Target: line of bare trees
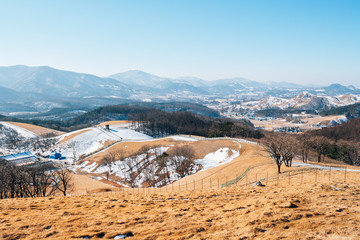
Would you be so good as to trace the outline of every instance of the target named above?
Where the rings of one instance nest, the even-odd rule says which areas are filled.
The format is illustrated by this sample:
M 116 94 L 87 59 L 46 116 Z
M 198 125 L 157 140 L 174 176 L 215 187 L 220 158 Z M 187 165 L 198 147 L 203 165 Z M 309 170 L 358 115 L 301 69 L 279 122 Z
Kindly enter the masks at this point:
M 329 157 L 346 163 L 352 165 L 360 165 L 360 143 L 356 141 L 339 140 L 336 142 L 322 136 L 313 136 L 301 134 L 301 135 L 282 134 L 278 133 L 278 134 L 273 133 L 265 138 L 262 142 L 266 149 L 277 165 L 279 174 L 283 163 L 287 167 L 291 167 L 292 159 L 296 156 L 300 158 L 304 162 L 310 160 L 318 162 L 323 162 L 325 157 Z
M 9 198 L 19 198 L 38 197 L 42 197 L 54 195 L 60 192 L 64 196 L 70 192 L 73 188 L 72 175 L 68 170 L 62 169 L 54 170 L 54 166 L 50 164 L 34 166 L 17 166 L 5 160 L 0 160 L 0 199 Z

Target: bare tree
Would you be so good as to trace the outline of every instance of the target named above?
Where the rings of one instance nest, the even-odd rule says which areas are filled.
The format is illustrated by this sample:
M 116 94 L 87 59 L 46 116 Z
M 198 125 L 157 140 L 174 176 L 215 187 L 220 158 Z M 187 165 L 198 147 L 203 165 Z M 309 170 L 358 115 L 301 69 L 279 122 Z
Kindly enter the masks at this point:
M 113 165 L 117 158 L 118 154 L 118 152 L 114 151 L 110 151 L 103 157 L 101 162 L 103 166 L 105 166 L 107 170 L 106 173 L 106 179 L 108 180 L 111 173 L 112 173 L 112 169 Z
M 73 157 L 73 163 L 74 163 L 78 160 L 77 145 L 78 143 L 75 141 L 73 141 L 69 143 L 65 146 L 71 150 Z
M 69 170 L 65 169 L 62 169 L 55 171 L 53 174 L 54 177 L 53 186 L 58 190 L 65 196 L 71 191 L 74 189 L 74 185 L 72 179 L 73 179 L 73 175 Z
M 349 141 L 342 140 L 338 141 L 338 145 L 339 145 L 342 152 L 343 152 L 342 156 L 343 155 L 341 160 L 349 164 L 354 165 L 360 165 L 360 160 L 359 162 L 360 154 L 360 143 L 355 141 Z
M 39 150 L 42 152 L 46 152 L 48 150 L 52 147 L 53 147 L 56 142 L 56 139 L 54 134 L 52 133 L 48 133 L 50 134 L 46 134 L 39 136 L 41 137 L 34 138 L 32 142 L 33 148 L 34 151 Z
M 307 162 L 308 160 L 309 153 L 311 146 L 311 142 L 306 135 L 303 134 L 302 133 L 298 139 L 299 142 L 298 147 L 298 151 L 301 156 L 301 158 L 303 162 Z
M 181 177 L 183 177 L 190 174 L 191 168 L 193 164 L 193 158 L 195 153 L 194 149 L 190 146 L 189 145 L 185 145 L 183 146 L 175 147 L 171 152 L 171 157 L 172 161 L 174 164 L 178 173 L 179 173 Z
M 312 142 L 310 143 L 312 147 L 316 152 L 317 154 L 317 162 L 321 162 L 322 155 L 323 156 L 325 156 L 327 148 L 329 144 L 329 140 L 327 138 L 320 136 L 314 136 L 310 141 Z
M 294 141 L 289 135 L 283 134 L 279 134 L 268 137 L 267 137 L 263 143 L 267 151 L 275 162 L 277 166 L 278 170 L 278 173 L 281 173 L 281 165 L 284 163 L 287 167 L 291 167 L 292 161 L 293 158 L 295 154 L 296 146 Z

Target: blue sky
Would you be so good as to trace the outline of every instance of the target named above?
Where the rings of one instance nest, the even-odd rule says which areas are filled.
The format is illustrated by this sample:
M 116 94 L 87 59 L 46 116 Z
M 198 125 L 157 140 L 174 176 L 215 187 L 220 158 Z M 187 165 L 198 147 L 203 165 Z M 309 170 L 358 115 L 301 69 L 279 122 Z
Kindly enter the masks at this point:
M 280 0 L 238 0 L 234 1 L 196 0 L 146 0 L 142 1 L 134 0 L 123 1 L 119 0 L 61 0 L 55 1 L 41 0 L 0 0 L 0 65 L 5 66 L 22 64 L 31 66 L 46 65 L 61 69 L 95 74 L 101 76 L 105 76 L 119 72 L 136 69 L 167 77 L 194 76 L 210 80 L 219 78 L 242 77 L 258 81 L 284 81 L 301 83 L 328 84 L 336 82 L 360 86 L 360 1 Z

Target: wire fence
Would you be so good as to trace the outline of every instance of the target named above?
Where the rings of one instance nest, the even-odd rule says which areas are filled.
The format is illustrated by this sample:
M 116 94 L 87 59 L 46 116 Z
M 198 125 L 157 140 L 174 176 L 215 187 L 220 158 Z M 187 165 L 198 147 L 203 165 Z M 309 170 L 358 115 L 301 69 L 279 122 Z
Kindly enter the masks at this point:
M 100 192 L 95 193 L 87 192 L 85 193 L 71 194 L 71 196 L 93 195 L 101 194 L 105 195 L 118 193 L 125 194 L 154 194 L 177 193 L 182 193 L 198 191 L 206 191 L 218 189 L 225 189 L 229 187 L 234 187 L 238 186 L 247 187 L 245 186 L 251 187 L 255 185 L 259 186 L 261 181 L 261 185 L 270 186 L 298 186 L 303 184 L 316 183 L 347 183 L 349 180 L 358 182 L 360 179 L 360 172 L 349 170 L 345 168 L 341 171 L 330 168 L 326 170 L 322 169 L 307 168 L 289 171 L 279 174 L 275 174 L 272 172 L 261 173 L 251 172 L 252 168 L 248 168 L 241 174 L 232 179 L 228 180 L 229 176 L 219 177 L 205 178 L 198 180 L 187 180 L 178 181 L 172 184 L 157 188 L 128 188 L 124 187 L 118 188 L 118 191 Z

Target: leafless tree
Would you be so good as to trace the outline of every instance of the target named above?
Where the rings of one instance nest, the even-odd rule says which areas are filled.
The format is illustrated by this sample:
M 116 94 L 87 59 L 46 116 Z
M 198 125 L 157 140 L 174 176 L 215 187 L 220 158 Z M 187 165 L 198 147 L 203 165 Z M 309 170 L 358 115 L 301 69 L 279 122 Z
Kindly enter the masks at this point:
M 65 196 L 74 189 L 73 179 L 73 175 L 69 170 L 65 169 L 62 169 L 55 171 L 53 174 L 54 177 L 53 186 L 58 190 Z
M 172 149 L 170 157 L 171 157 L 172 161 L 175 166 L 177 171 L 180 175 L 182 177 L 183 177 L 190 174 L 191 168 L 193 164 L 193 158 L 195 153 L 194 149 L 191 146 L 187 145 L 183 145 L 185 146 L 174 147 L 176 148 Z
M 78 156 L 77 149 L 77 144 L 79 144 L 75 141 L 68 143 L 67 146 L 70 150 L 71 148 L 71 150 L 73 157 L 73 162 L 76 162 L 78 160 L 77 156 L 78 158 L 77 154 Z
M 33 148 L 34 151 L 39 150 L 42 152 L 46 152 L 48 150 L 52 147 L 53 147 L 56 142 L 56 138 L 55 138 L 54 134 L 50 133 L 49 134 L 45 134 L 40 136 L 41 137 L 34 138 L 32 142 Z
M 110 175 L 112 172 L 112 168 L 114 164 L 114 163 L 117 159 L 120 154 L 121 154 L 122 156 L 123 152 L 114 151 L 110 151 L 103 157 L 101 162 L 103 166 L 105 166 L 107 170 L 106 173 L 106 179 L 108 180 Z
M 310 144 L 315 151 L 316 151 L 317 155 L 317 162 L 321 162 L 322 156 L 325 156 L 326 152 L 326 150 L 329 144 L 329 140 L 327 138 L 320 136 L 314 136 L 316 137 L 312 137 L 310 141 Z
M 292 160 L 295 154 L 296 146 L 294 141 L 292 137 L 286 134 L 277 134 L 270 137 L 267 137 L 263 143 L 267 151 L 275 162 L 277 166 L 278 170 L 278 173 L 281 173 L 281 166 L 283 163 L 288 167 L 290 167 L 292 163 Z

